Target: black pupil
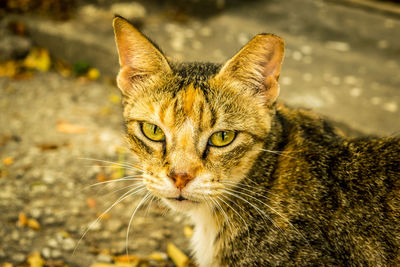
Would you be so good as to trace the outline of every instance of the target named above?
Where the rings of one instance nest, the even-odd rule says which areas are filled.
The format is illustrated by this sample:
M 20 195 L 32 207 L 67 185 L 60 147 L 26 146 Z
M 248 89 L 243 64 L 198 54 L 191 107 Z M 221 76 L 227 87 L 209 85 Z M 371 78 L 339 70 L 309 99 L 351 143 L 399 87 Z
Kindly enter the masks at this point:
M 226 136 L 226 132 L 222 132 L 222 141 L 224 141 Z
M 157 126 L 153 125 L 153 133 L 156 134 L 157 130 Z

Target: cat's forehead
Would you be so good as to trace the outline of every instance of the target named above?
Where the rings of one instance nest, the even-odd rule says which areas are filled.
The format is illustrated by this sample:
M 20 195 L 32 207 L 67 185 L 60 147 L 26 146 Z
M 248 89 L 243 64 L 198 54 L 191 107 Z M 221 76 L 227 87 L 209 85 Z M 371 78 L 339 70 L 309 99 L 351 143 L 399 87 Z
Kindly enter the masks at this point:
M 219 70 L 221 66 L 219 64 L 209 63 L 191 62 L 189 63 L 171 64 L 171 67 L 177 78 L 182 80 L 183 84 L 183 89 L 190 84 L 194 84 L 197 88 L 197 83 L 201 83 L 206 81 L 216 74 Z

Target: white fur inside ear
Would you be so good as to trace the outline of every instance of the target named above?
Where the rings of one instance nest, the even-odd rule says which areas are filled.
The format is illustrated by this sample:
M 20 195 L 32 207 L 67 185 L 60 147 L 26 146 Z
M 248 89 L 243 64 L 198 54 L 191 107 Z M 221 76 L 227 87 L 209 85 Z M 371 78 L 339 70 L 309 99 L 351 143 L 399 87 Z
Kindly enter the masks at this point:
M 191 240 L 191 245 L 194 252 L 194 256 L 196 260 L 200 267 L 214 267 L 218 266 L 214 260 L 215 247 L 214 249 L 214 241 L 218 232 L 217 224 L 216 223 L 212 212 L 208 206 L 203 206 L 197 209 L 190 212 L 190 216 L 192 220 L 195 224 L 194 234 Z

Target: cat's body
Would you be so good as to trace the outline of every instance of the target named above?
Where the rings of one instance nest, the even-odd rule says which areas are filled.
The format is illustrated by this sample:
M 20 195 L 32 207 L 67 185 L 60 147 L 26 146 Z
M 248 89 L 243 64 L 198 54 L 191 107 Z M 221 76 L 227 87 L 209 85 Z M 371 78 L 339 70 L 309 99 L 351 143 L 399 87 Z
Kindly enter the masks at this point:
M 400 138 L 347 139 L 313 112 L 291 109 L 275 102 L 279 92 L 278 80 L 283 53 L 283 41 L 274 35 L 258 35 L 235 56 L 224 65 L 204 64 L 172 64 L 140 33 L 122 18 L 115 18 L 114 25 L 121 66 L 118 83 L 124 97 L 124 114 L 132 150 L 140 162 L 146 188 L 172 208 L 188 215 L 196 225 L 192 244 L 195 258 L 201 267 L 216 266 L 324 266 L 376 266 L 400 264 Z
M 332 266 L 395 266 L 400 264 L 400 142 L 398 138 L 376 139 L 360 139 L 348 140 L 339 135 L 325 122 L 310 112 L 293 110 L 281 106 L 277 108 L 276 120 L 273 125 L 270 140 L 278 140 L 265 143 L 264 149 L 275 151 L 283 151 L 277 154 L 265 151 L 259 156 L 247 177 L 237 189 L 245 194 L 239 194 L 246 200 L 256 205 L 270 217 L 270 221 L 243 200 L 235 200 L 246 212 L 240 211 L 248 226 L 230 209 L 225 210 L 238 232 L 236 236 L 225 234 L 219 235 L 230 237 L 221 242 L 217 237 L 218 248 L 215 253 L 218 266 L 286 266 L 290 265 L 313 266 L 327 265 Z M 230 202 L 238 211 L 242 210 Z M 251 213 L 253 218 L 246 217 Z M 201 266 L 211 266 L 206 263 Z

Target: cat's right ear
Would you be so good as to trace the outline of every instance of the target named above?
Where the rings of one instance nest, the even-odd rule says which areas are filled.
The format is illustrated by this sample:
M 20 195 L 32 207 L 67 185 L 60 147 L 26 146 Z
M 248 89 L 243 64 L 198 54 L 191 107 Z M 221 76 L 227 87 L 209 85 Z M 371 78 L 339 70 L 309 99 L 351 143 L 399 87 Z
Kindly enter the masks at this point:
M 117 84 L 123 94 L 130 95 L 132 91 L 140 87 L 144 87 L 148 82 L 152 82 L 160 76 L 171 72 L 171 69 L 164 55 L 155 47 L 151 41 L 126 20 L 118 16 L 114 18 L 113 25 L 115 35 L 115 39 L 118 51 L 120 67 L 120 71 L 117 77 Z

